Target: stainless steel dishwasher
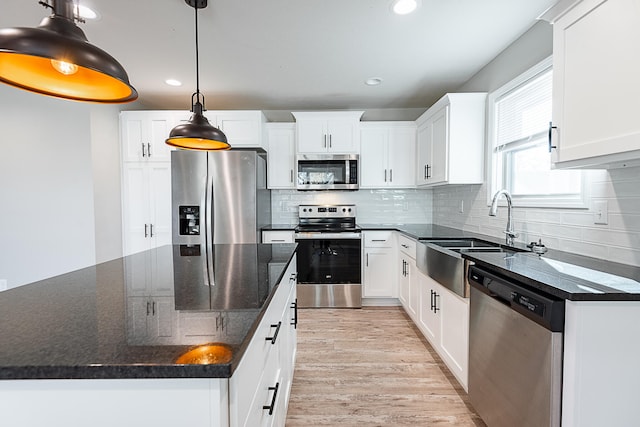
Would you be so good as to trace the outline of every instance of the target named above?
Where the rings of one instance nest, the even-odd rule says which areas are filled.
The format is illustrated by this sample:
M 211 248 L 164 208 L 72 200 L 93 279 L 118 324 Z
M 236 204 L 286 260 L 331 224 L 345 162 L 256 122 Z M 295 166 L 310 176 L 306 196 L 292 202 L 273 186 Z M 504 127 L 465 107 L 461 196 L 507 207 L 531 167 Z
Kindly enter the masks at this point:
M 472 405 L 489 427 L 528 427 L 559 426 L 561 419 L 562 345 L 564 322 L 564 301 L 526 287 L 477 266 L 470 266 L 467 278 L 471 286 L 470 303 L 469 394 Z

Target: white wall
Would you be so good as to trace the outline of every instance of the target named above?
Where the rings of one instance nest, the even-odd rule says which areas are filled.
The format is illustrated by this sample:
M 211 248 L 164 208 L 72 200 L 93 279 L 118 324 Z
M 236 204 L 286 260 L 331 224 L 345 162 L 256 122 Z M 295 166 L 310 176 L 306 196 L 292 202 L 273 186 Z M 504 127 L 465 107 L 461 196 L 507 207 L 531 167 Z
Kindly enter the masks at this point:
M 113 126 L 117 129 L 117 113 L 110 107 L 100 113 L 101 106 L 68 101 L 37 95 L 0 84 L 0 126 L 2 130 L 0 164 L 0 279 L 7 279 L 9 288 L 94 264 L 96 260 L 96 226 L 110 222 L 103 217 L 117 210 L 116 221 L 120 221 L 119 206 L 113 206 L 112 200 L 116 197 L 112 191 L 115 185 L 119 188 L 119 169 L 113 169 L 113 155 L 107 144 L 111 143 L 118 147 L 117 130 L 113 141 Z M 119 225 L 113 224 L 112 237 L 100 236 L 99 241 L 107 242 L 105 251 L 99 250 L 101 258 L 112 256 L 120 238 Z M 94 188 L 92 145 L 104 149 L 96 155 L 108 160 L 106 170 L 96 170 L 95 177 L 99 177 Z M 106 186 L 109 190 L 106 197 L 98 196 Z M 105 111 L 112 111 L 115 125 L 109 123 L 111 114 Z M 96 224 L 96 208 L 101 211 Z M 100 131 L 92 133 L 92 124 Z
M 607 171 L 589 171 L 588 180 L 589 207 L 596 201 L 606 201 L 608 205 L 608 225 L 595 225 L 593 209 L 560 209 L 514 208 L 515 229 L 520 235 L 517 240 L 526 243 L 540 239 L 550 248 L 640 266 L 640 187 L 638 183 L 640 167 Z M 498 208 L 498 217 L 488 217 L 487 185 L 469 185 L 465 186 L 447 186 L 433 190 L 433 219 L 436 224 L 455 227 L 503 238 L 506 222 L 506 209 Z M 545 58 L 552 54 L 551 26 L 545 22 L 540 22 L 497 57 L 475 76 L 462 86 L 458 91 L 493 91 Z M 464 212 L 459 212 L 462 200 L 464 205 Z
M 121 257 L 123 252 L 122 237 L 121 182 L 121 168 L 119 126 L 119 114 L 120 110 L 118 106 L 92 105 L 90 113 L 94 195 L 95 227 L 95 256 L 98 263 Z

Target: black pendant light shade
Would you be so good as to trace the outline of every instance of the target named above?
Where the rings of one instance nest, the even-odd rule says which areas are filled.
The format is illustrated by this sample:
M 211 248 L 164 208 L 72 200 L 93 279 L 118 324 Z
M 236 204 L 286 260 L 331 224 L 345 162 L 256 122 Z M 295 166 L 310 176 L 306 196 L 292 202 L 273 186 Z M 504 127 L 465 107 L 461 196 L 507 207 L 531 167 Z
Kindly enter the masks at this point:
M 208 120 L 203 114 L 203 106 L 198 99 L 199 93 L 194 93 L 192 97 L 193 113 L 188 122 L 178 125 L 171 130 L 169 138 L 165 141 L 169 145 L 174 146 L 179 148 L 197 150 L 227 150 L 231 148 L 224 133 L 220 130 L 210 124 Z M 194 96 L 197 100 L 193 103 Z
M 138 97 L 136 90 L 131 86 L 126 71 L 113 57 L 99 48 L 89 43 L 84 33 L 74 22 L 73 0 L 52 0 L 54 14 L 43 19 L 38 28 L 9 28 L 0 30 L 0 81 L 10 85 L 41 94 L 78 101 L 86 101 L 102 103 L 121 103 L 133 101 Z
M 204 110 L 204 97 L 199 90 L 199 66 L 198 43 L 198 14 L 196 10 L 207 7 L 207 0 L 184 0 L 187 4 L 195 9 L 195 36 L 196 58 L 196 91 L 192 96 L 192 115 L 188 122 L 179 125 L 173 128 L 168 139 L 165 142 L 169 145 L 184 149 L 212 151 L 227 150 L 231 148 L 224 133 L 219 129 L 211 125 L 208 120 L 203 114 Z

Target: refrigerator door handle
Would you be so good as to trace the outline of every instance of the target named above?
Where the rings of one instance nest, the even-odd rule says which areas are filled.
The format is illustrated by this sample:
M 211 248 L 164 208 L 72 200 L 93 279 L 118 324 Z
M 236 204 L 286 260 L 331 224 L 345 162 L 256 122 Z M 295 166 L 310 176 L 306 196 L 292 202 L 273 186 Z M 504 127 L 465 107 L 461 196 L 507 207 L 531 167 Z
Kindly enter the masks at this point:
M 213 164 L 209 160 L 209 155 L 207 152 L 207 172 L 204 193 L 204 208 L 205 228 L 204 232 L 207 273 L 208 282 L 209 286 L 214 285 L 213 245 L 213 196 L 213 174 L 210 168 Z

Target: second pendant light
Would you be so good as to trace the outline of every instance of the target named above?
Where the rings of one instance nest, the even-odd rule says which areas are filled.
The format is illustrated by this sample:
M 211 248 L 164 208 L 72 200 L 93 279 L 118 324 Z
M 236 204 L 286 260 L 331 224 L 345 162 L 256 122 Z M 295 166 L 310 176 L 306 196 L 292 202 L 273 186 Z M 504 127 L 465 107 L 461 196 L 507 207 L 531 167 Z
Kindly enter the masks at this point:
M 204 96 L 200 93 L 199 86 L 199 60 L 198 37 L 198 9 L 207 8 L 207 0 L 184 0 L 188 5 L 194 8 L 195 12 L 195 36 L 196 58 L 196 91 L 192 96 L 192 115 L 188 122 L 178 125 L 172 129 L 168 138 L 165 142 L 169 145 L 184 149 L 214 151 L 217 150 L 227 150 L 231 148 L 224 133 L 217 128 L 211 125 L 203 113 L 205 111 L 204 102 Z

